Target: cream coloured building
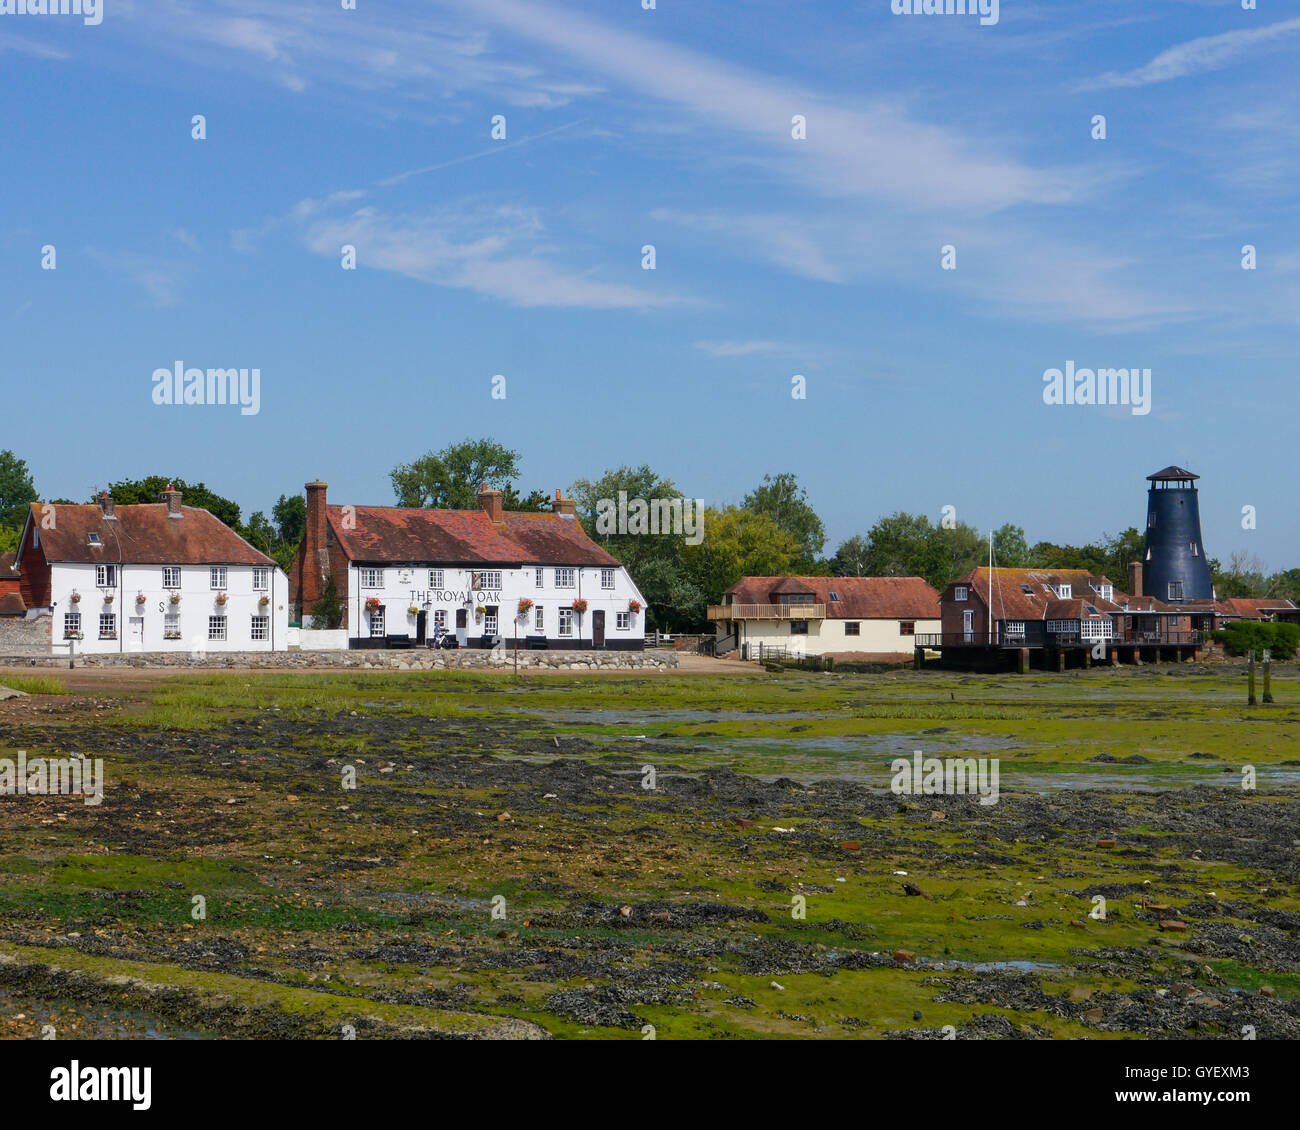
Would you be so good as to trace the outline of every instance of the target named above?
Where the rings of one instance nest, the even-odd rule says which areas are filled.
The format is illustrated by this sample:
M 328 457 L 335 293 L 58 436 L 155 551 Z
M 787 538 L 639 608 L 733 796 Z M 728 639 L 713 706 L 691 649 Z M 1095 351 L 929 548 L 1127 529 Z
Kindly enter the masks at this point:
M 915 634 L 940 631 L 939 594 L 920 577 L 745 577 L 723 593 L 722 604 L 708 607 L 708 618 L 717 625 L 717 655 L 738 652 L 742 659 L 759 659 L 780 654 L 869 659 L 912 659 Z

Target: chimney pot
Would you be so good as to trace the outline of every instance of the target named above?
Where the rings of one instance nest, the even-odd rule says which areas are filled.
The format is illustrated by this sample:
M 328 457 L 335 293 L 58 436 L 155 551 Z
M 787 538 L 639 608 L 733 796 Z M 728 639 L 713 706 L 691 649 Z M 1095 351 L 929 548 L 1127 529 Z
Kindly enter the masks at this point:
M 105 519 L 115 519 L 115 503 L 112 497 L 105 491 L 101 491 L 100 502 L 102 512 Z
M 169 484 L 168 489 L 163 492 L 163 499 L 166 503 L 169 517 L 179 518 L 183 517 L 182 508 L 182 492 L 176 489 L 174 484 Z

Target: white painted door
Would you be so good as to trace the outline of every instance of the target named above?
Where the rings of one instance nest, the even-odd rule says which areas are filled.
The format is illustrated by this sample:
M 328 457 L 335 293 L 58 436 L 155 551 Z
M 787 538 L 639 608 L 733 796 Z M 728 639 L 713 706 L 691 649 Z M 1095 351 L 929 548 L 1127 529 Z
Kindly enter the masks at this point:
M 970 643 L 973 642 L 973 610 L 965 610 L 963 613 L 963 626 L 964 642 Z
M 129 650 L 141 653 L 144 649 L 144 616 L 130 616 L 129 620 L 128 643 Z

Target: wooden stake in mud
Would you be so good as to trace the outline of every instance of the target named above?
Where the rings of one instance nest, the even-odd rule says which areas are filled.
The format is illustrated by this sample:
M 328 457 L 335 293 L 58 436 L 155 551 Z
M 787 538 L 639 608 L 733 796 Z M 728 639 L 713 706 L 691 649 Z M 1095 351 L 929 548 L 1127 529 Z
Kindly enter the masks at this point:
M 1274 701 L 1271 689 L 1271 649 L 1264 649 L 1263 656 L 1263 688 L 1262 701 L 1267 704 Z
M 1256 668 L 1255 653 L 1252 649 L 1249 653 L 1248 664 L 1248 706 L 1257 706 L 1256 679 Z

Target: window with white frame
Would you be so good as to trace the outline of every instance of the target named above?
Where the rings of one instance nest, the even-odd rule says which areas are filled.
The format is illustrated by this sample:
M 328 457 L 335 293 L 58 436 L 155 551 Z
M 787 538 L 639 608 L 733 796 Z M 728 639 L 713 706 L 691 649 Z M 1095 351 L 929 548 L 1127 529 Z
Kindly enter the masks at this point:
M 256 641 L 267 641 L 269 638 L 269 626 L 270 620 L 269 616 L 255 615 L 251 617 L 250 636 L 251 640 Z
M 254 567 L 252 573 L 252 587 L 254 591 L 263 591 L 269 589 L 270 581 L 270 569 L 266 567 Z
M 494 607 L 489 609 L 485 612 L 484 619 L 484 633 L 488 636 L 496 636 L 498 629 L 498 610 Z
M 441 631 L 445 632 L 447 628 L 448 612 L 444 609 L 439 609 L 434 612 L 433 618 L 435 631 Z
M 1113 632 L 1113 621 L 1108 617 L 1088 617 L 1081 622 L 1081 638 L 1087 640 L 1111 639 Z
M 366 567 L 359 570 L 359 583 L 361 588 L 377 589 L 383 587 L 383 569 Z
M 615 570 L 611 568 L 601 568 L 601 589 L 613 589 L 615 586 Z
M 181 568 L 172 566 L 164 566 L 162 570 L 162 584 L 164 589 L 177 589 L 181 588 Z
M 545 583 L 544 578 L 545 571 L 543 567 L 539 566 L 535 568 L 535 588 L 543 588 Z
M 618 612 L 616 615 L 616 630 L 630 630 L 630 613 L 626 612 Z
M 487 570 L 474 573 L 472 580 L 472 588 L 480 590 L 499 590 L 502 586 L 502 572 L 498 570 Z
M 1007 636 L 1014 636 L 1023 637 L 1025 634 L 1025 625 L 1024 621 L 1006 621 L 1004 624 L 1004 631 Z
M 225 641 L 227 638 L 227 617 L 223 615 L 213 615 L 208 617 L 208 641 Z
M 1059 584 L 1055 589 L 1057 596 L 1061 599 L 1072 599 L 1072 584 Z
M 428 569 L 428 586 L 433 589 L 440 589 L 444 587 L 444 569 Z
M 1109 584 L 1103 584 L 1095 586 L 1095 590 L 1101 599 L 1109 601 L 1113 600 L 1113 585 Z
M 176 640 L 181 638 L 180 613 L 166 613 L 164 620 L 164 638 L 170 640 Z
M 1171 601 L 1181 601 L 1183 598 L 1183 583 L 1179 581 L 1177 582 L 1170 582 L 1167 587 L 1168 591 L 1167 599 Z
M 968 590 L 966 586 L 959 586 L 954 587 L 954 601 L 963 602 L 968 599 Z
M 227 569 L 223 566 L 212 566 L 210 569 L 210 588 L 213 590 L 225 590 L 227 587 Z
M 117 581 L 117 567 L 114 565 L 96 565 L 96 586 L 100 588 L 109 588 L 116 587 Z
M 1048 631 L 1054 633 L 1063 633 L 1072 634 L 1078 632 L 1079 628 L 1079 621 L 1067 620 L 1048 620 Z
M 560 608 L 558 616 L 558 634 L 562 637 L 571 637 L 573 634 L 573 622 L 574 614 L 572 608 Z
M 69 638 L 81 632 L 81 613 L 64 613 L 64 637 Z
M 116 613 L 109 613 L 101 613 L 99 616 L 99 639 L 117 639 L 116 620 Z
M 540 633 L 544 633 L 545 626 L 544 609 L 540 606 L 535 606 L 534 611 L 534 631 Z
M 555 586 L 558 588 L 571 588 L 575 587 L 575 582 L 576 570 L 573 568 L 556 568 L 554 572 L 555 580 Z
M 385 635 L 385 609 L 382 607 L 370 610 L 369 615 L 370 637 L 380 637 Z

